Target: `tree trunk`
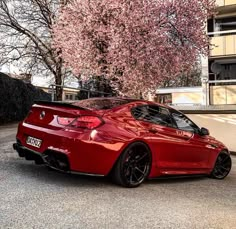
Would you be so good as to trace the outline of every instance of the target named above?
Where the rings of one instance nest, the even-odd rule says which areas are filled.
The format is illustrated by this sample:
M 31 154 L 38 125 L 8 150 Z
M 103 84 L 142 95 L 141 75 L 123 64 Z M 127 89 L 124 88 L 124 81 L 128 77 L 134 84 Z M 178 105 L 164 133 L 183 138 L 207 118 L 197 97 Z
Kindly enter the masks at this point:
M 56 90 L 55 100 L 58 101 L 62 101 L 63 97 L 63 87 L 64 85 L 62 68 L 63 70 L 63 62 L 62 58 L 59 58 L 57 63 L 54 75 L 55 76 Z M 58 56 L 60 52 L 59 50 L 58 54 Z
M 56 68 L 55 80 L 56 86 L 56 93 L 55 100 L 58 101 L 62 101 L 63 97 L 62 99 L 63 95 L 63 86 L 64 86 L 62 82 L 63 81 L 62 66 L 60 61 L 59 63 L 61 64 L 58 64 L 58 66 Z
M 62 101 L 63 90 L 62 85 L 62 77 L 61 74 L 60 74 L 56 76 L 56 80 L 55 81 L 57 86 L 56 87 L 56 91 L 55 100 L 58 101 Z M 61 86 L 59 86 L 57 85 L 61 85 Z

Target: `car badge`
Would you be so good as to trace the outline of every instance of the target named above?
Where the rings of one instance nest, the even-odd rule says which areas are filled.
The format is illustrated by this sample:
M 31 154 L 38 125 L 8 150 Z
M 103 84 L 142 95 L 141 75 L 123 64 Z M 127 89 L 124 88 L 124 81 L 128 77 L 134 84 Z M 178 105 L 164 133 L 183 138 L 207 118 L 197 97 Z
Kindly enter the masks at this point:
M 46 115 L 45 111 L 42 111 L 40 114 L 40 120 L 44 119 L 45 115 Z

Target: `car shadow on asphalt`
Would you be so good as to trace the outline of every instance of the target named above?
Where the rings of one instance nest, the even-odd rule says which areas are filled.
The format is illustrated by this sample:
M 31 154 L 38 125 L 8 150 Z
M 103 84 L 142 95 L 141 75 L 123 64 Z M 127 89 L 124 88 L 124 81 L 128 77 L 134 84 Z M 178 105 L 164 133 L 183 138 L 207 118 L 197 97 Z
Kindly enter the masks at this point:
M 152 179 L 147 180 L 146 183 L 153 184 L 157 184 L 155 183 L 161 184 L 184 183 L 190 183 L 207 179 L 209 178 L 205 175 L 192 175 L 186 176 L 188 175 L 183 175 L 181 176 L 170 176 L 160 177 Z
M 62 186 L 95 186 L 97 187 L 98 185 L 102 186 L 108 184 L 109 184 L 109 180 L 105 177 L 100 177 L 81 175 L 66 173 L 61 172 L 53 170 L 43 165 L 35 165 L 34 163 L 30 162 L 28 163 L 18 163 L 17 166 L 18 171 L 19 170 L 20 174 L 27 176 L 28 178 L 40 180 L 41 182 L 46 183 L 54 184 Z
M 40 180 L 40 182 L 53 184 L 55 185 L 64 186 L 69 187 L 67 186 L 88 187 L 100 187 L 109 186 L 111 187 L 116 185 L 112 183 L 111 178 L 107 177 L 101 177 L 81 175 L 74 174 L 64 173 L 57 171 L 52 170 L 47 167 L 43 165 L 36 165 L 31 162 L 24 162 L 26 161 L 18 163 L 16 168 L 20 174 L 24 175 L 25 174 L 28 178 Z M 205 176 L 194 176 L 188 177 L 190 176 L 166 177 L 162 177 L 160 178 L 147 180 L 145 183 L 149 184 L 169 184 L 169 185 L 177 183 L 190 183 L 206 179 L 208 178 Z

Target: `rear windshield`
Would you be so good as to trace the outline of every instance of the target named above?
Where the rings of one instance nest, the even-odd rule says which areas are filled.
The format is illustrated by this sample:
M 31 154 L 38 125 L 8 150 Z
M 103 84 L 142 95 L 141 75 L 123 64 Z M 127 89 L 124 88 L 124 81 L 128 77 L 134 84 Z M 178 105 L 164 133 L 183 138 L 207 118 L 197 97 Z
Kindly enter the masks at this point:
M 120 99 L 107 99 L 103 98 L 105 99 L 89 99 L 73 102 L 72 105 L 73 105 L 89 109 L 96 110 L 102 110 L 111 109 L 118 106 L 126 104 L 132 101 Z

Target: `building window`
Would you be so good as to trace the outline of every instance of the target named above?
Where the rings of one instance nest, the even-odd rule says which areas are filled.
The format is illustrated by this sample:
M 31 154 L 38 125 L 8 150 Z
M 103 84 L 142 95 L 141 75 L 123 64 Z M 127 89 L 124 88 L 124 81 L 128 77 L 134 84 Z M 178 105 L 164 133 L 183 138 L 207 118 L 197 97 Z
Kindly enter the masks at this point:
M 214 22 L 212 18 L 208 20 L 207 27 L 209 28 L 207 28 L 209 33 L 214 32 Z
M 77 98 L 77 94 L 66 93 L 65 96 L 65 100 L 76 100 Z
M 172 104 L 172 94 L 168 93 L 170 94 L 158 94 L 155 99 L 155 101 L 161 104 Z
M 236 30 L 236 17 L 227 17 L 225 18 L 216 19 L 218 18 L 214 19 L 216 20 L 210 19 L 208 21 L 208 33 L 217 32 L 226 32 L 229 31 L 229 33 L 236 33 L 231 31 L 234 30 Z M 220 35 L 220 34 L 221 33 L 217 34 Z M 224 34 L 221 35 L 225 35 L 225 33 Z
M 236 80 L 236 58 L 234 61 L 233 59 L 223 60 L 219 59 L 216 63 L 216 61 L 211 61 L 209 62 L 210 68 L 209 76 L 209 80 L 213 81 L 216 80 Z M 235 85 L 235 82 L 227 82 L 227 86 L 228 84 L 232 84 Z M 216 84 L 219 85 L 220 85 L 220 83 Z M 226 84 L 225 82 L 222 84 Z M 226 62 L 228 61 L 229 63 Z
M 65 100 L 73 100 L 73 94 L 65 94 Z
M 218 31 L 224 31 L 235 30 L 236 28 L 236 17 L 232 17 L 228 18 L 216 19 L 215 30 Z

